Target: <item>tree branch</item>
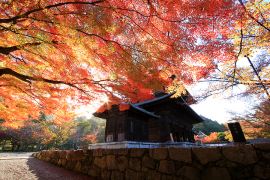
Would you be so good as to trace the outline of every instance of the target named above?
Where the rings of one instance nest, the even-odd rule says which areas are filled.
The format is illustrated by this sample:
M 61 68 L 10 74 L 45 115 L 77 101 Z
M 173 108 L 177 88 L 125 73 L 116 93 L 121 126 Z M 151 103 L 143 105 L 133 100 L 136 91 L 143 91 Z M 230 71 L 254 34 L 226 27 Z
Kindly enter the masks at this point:
M 247 11 L 247 15 L 258 24 L 265 29 L 270 32 L 270 28 L 268 27 L 267 27 L 252 15 L 247 9 L 242 0 L 238 0 L 239 2 L 242 6 L 245 11 L 246 13 Z
M 266 87 L 262 81 L 262 80 L 259 74 L 253 64 L 249 57 L 246 55 L 245 57 L 247 58 L 250 64 L 250 65 L 252 68 L 258 79 L 260 84 L 263 88 L 269 99 L 270 99 L 270 95 Z
M 240 55 L 242 51 L 243 41 L 243 30 L 241 26 L 240 35 L 241 37 L 239 47 L 239 51 L 237 57 L 237 58 L 234 63 L 233 79 L 233 84 L 235 80 L 235 77 L 237 69 L 237 62 Z
M 8 55 L 12 52 L 18 50 L 19 50 L 24 47 L 29 46 L 36 46 L 42 44 L 39 42 L 34 42 L 32 43 L 26 43 L 21 45 L 17 45 L 8 47 L 4 47 L 0 46 L 0 54 Z
M 48 79 L 44 78 L 33 77 L 31 76 L 21 74 L 9 68 L 0 68 L 0 76 L 5 75 L 10 75 L 22 81 L 29 83 L 31 83 L 31 81 L 35 81 L 44 82 L 51 84 L 63 84 L 74 88 L 86 94 L 87 94 L 87 92 L 79 87 L 71 83 L 63 81 L 53 80 Z
M 22 14 L 17 15 L 13 17 L 4 19 L 0 19 L 0 23 L 9 23 L 13 22 L 15 24 L 19 19 L 26 18 L 31 14 L 48 9 L 53 9 L 51 8 L 59 7 L 67 5 L 76 4 L 93 5 L 106 1 L 104 0 L 97 0 L 99 1 L 87 2 L 81 1 L 65 2 L 55 4 L 46 6 L 45 7 L 41 7 L 34 9 L 28 11 Z

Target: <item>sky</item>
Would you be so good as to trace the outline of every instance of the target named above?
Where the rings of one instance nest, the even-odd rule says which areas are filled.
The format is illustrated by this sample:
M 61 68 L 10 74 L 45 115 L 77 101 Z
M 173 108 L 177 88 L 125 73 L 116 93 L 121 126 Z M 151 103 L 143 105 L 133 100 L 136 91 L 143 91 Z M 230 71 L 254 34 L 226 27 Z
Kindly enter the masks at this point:
M 198 114 L 210 119 L 216 121 L 220 123 L 225 123 L 233 119 L 233 117 L 241 116 L 250 113 L 254 112 L 254 107 L 260 103 L 261 101 L 254 96 L 235 96 L 238 94 L 245 92 L 245 86 L 239 85 L 233 88 L 216 95 L 209 96 L 209 97 L 197 102 L 197 103 L 190 106 Z M 187 86 L 188 91 L 194 96 L 198 96 L 208 90 L 211 85 L 208 83 L 198 83 L 191 86 Z
M 245 92 L 246 88 L 244 85 L 237 85 L 230 88 L 226 91 L 222 91 L 220 94 L 208 97 L 204 100 L 200 101 L 196 104 L 190 106 L 199 114 L 206 117 L 212 120 L 214 120 L 220 123 L 225 123 L 229 121 L 234 117 L 243 115 L 254 112 L 254 107 L 258 105 L 262 101 L 254 95 L 246 95 L 245 97 L 241 96 L 234 96 Z M 203 93 L 209 91 L 210 88 L 218 85 L 219 82 L 216 84 L 212 82 L 211 83 L 207 82 L 203 82 L 195 84 L 186 87 L 191 94 L 196 97 L 200 97 Z M 254 55 L 252 59 L 254 63 L 261 61 L 263 59 L 259 57 L 268 53 L 263 50 L 258 50 Z M 240 58 L 237 63 L 237 68 L 243 68 L 250 67 L 250 65 L 246 58 Z M 267 56 L 263 56 L 264 60 L 268 60 Z
M 257 104 L 252 103 L 252 101 L 242 98 L 240 98 L 236 97 L 227 99 L 221 95 L 217 97 L 210 97 L 196 104 L 191 105 L 192 109 L 199 114 L 212 120 L 214 120 L 220 123 L 225 123 L 231 120 L 232 120 L 233 117 L 238 116 L 239 116 L 252 112 L 252 108 Z
M 246 89 L 243 87 L 235 87 L 233 91 L 225 92 L 221 94 L 211 96 L 203 100 L 199 101 L 195 104 L 191 105 L 191 108 L 198 114 L 210 119 L 216 121 L 220 123 L 226 123 L 234 117 L 243 115 L 247 113 L 252 112 L 252 108 L 260 102 L 254 97 L 241 97 L 237 96 L 233 97 L 230 96 L 244 91 Z M 94 112 L 99 108 L 101 102 L 94 102 L 87 106 L 83 106 L 76 110 L 76 113 L 80 116 L 91 117 Z M 202 84 L 195 84 L 191 86 L 186 86 L 186 87 L 193 97 L 198 95 L 209 87 L 206 83 Z
M 202 100 L 198 100 L 196 104 L 191 105 L 191 108 L 198 114 L 205 117 L 223 124 L 231 120 L 235 117 L 243 116 L 243 115 L 254 112 L 254 106 L 258 105 L 262 101 L 253 96 L 235 96 L 244 92 L 245 92 L 246 88 L 244 85 L 238 85 L 225 91 L 223 91 L 219 94 L 210 96 Z M 220 82 L 213 82 L 201 81 L 191 85 L 185 85 L 186 88 L 193 97 L 201 97 L 213 87 L 220 85 Z M 82 116 L 91 117 L 94 112 L 101 106 L 100 100 L 104 103 L 109 99 L 105 97 L 100 97 L 97 101 L 87 106 L 83 106 L 76 110 L 77 116 Z M 243 58 L 238 61 L 238 67 L 246 67 L 250 64 Z

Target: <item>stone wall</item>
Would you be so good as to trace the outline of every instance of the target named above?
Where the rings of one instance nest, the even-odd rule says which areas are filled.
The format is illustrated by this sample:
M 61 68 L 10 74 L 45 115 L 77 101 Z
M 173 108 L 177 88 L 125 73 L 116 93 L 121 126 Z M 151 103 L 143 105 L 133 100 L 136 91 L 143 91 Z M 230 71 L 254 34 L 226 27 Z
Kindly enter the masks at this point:
M 232 179 L 270 179 L 270 144 L 262 143 L 260 144 L 217 147 L 172 148 L 138 149 L 105 149 L 87 150 L 65 151 L 43 151 L 34 154 L 34 157 L 57 165 L 68 169 L 87 174 L 98 179 L 113 179 L 117 180 L 126 179 L 152 179 L 157 180 L 162 179 L 188 179 L 192 180 L 199 179 L 213 180 Z

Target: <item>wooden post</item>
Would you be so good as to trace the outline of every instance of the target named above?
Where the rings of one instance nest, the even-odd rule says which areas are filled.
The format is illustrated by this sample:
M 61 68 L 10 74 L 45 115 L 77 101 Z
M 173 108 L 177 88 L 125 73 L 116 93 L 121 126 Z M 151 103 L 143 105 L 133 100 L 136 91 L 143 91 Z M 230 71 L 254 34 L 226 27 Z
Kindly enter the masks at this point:
M 171 132 L 170 135 L 171 142 L 174 142 L 173 134 Z
M 245 143 L 246 141 L 245 137 L 239 122 L 234 122 L 232 123 L 228 123 L 228 126 L 232 135 L 234 142 L 238 142 Z

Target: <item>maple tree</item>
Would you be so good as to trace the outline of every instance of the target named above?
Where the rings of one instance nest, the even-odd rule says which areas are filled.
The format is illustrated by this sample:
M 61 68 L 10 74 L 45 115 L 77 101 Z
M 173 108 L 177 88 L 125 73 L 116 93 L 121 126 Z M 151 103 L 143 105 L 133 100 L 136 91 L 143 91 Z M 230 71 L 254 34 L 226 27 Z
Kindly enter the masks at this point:
M 100 142 L 104 142 L 105 128 L 105 121 L 99 118 L 97 118 L 93 116 L 89 119 L 85 117 L 80 117 L 75 119 L 76 126 L 76 130 L 73 137 L 70 137 L 71 140 L 73 138 L 73 142 L 75 142 L 76 146 L 80 147 L 81 148 L 87 148 L 89 144 L 94 143 Z
M 74 102 L 85 103 L 100 98 L 105 95 L 109 97 L 112 104 L 120 100 L 134 102 L 150 98 L 152 90 L 161 90 L 172 85 L 178 87 L 185 83 L 190 83 L 206 76 L 213 71 L 219 62 L 225 62 L 235 58 L 233 43 L 228 40 L 233 28 L 233 24 L 239 19 L 238 12 L 238 4 L 231 0 L 197 0 L 161 1 L 141 0 L 137 1 L 129 0 L 30 0 L 8 0 L 0 2 L 0 117 L 5 119 L 7 124 L 21 120 L 26 120 L 30 117 L 36 118 L 41 110 L 47 114 L 54 114 L 55 119 L 67 120 L 72 118 L 72 106 Z M 175 79 L 168 78 L 177 75 Z
M 255 111 L 246 115 L 243 117 L 238 117 L 234 119 L 238 121 L 239 121 L 247 139 L 258 138 L 269 138 L 270 136 L 270 102 L 269 100 L 263 102 L 259 105 L 255 107 Z
M 265 0 L 256 0 L 246 1 L 238 0 L 239 4 L 240 4 L 239 19 L 234 25 L 234 32 L 230 35 L 230 39 L 232 40 L 235 45 L 235 58 L 228 61 L 220 66 L 216 72 L 216 74 L 211 77 L 209 81 L 214 81 L 223 82 L 223 86 L 216 87 L 216 91 L 217 90 L 225 91 L 223 90 L 240 84 L 245 85 L 246 89 L 246 93 L 250 93 L 260 95 L 262 95 L 270 100 L 270 91 L 269 93 L 270 81 L 269 71 L 270 65 L 270 53 L 269 49 L 270 43 L 270 2 Z
M 63 122 L 60 124 L 56 121 L 50 117 L 45 115 L 44 113 L 40 113 L 38 119 L 29 119 L 28 121 L 24 121 L 17 127 L 8 126 L 0 129 L 0 135 L 2 134 L 5 135 L 4 138 L 0 136 L 0 142 L 4 139 L 6 142 L 10 142 L 10 146 L 12 147 L 12 151 L 29 151 L 45 149 L 58 148 L 72 148 L 73 146 L 68 144 L 69 139 L 72 138 L 75 131 L 75 124 L 73 121 Z
M 23 122 L 20 126 L 15 128 L 10 126 L 6 127 L 0 126 L 0 151 L 2 146 L 9 145 L 11 151 L 29 151 L 47 149 L 64 149 L 85 148 L 90 144 L 88 143 L 104 142 L 105 121 L 98 118 L 93 117 L 90 119 L 86 119 L 85 117 L 81 117 L 77 118 L 73 121 L 59 123 L 52 118 L 52 116 L 48 116 L 41 112 L 38 119 L 31 119 Z
M 197 137 L 199 136 L 194 136 L 196 141 L 200 141 L 199 142 L 208 144 L 209 143 L 222 143 L 230 141 L 232 141 L 231 133 L 227 131 L 223 132 L 212 132 L 208 135 L 202 138 Z

